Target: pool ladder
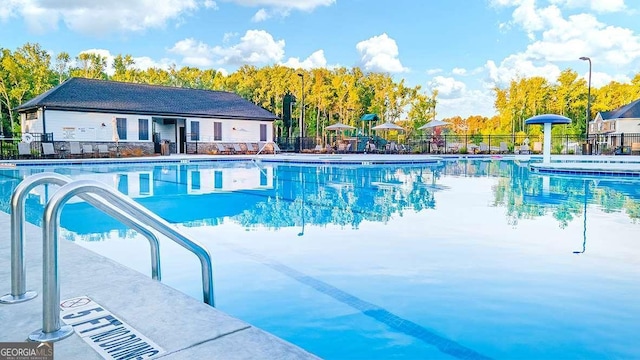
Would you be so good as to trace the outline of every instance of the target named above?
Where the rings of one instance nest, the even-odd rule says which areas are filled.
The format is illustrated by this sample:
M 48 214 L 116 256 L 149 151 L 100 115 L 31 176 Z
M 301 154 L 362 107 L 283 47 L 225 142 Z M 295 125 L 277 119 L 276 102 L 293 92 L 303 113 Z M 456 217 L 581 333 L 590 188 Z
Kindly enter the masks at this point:
M 35 341 L 58 341 L 74 333 L 72 327 L 67 325 L 61 325 L 60 314 L 60 289 L 58 265 L 58 239 L 60 212 L 63 206 L 73 197 L 77 195 L 88 203 L 142 234 L 149 241 L 151 249 L 151 261 L 152 279 L 161 280 L 159 241 L 151 229 L 169 238 L 196 255 L 201 263 L 203 298 L 205 303 L 214 306 L 212 265 L 209 251 L 196 241 L 179 232 L 169 223 L 152 212 L 116 190 L 98 181 L 92 180 L 74 180 L 56 173 L 46 172 L 27 177 L 15 189 L 11 198 L 11 293 L 0 297 L 0 303 L 11 304 L 27 301 L 37 297 L 36 291 L 26 291 L 26 266 L 24 262 L 25 197 L 35 187 L 42 184 L 53 184 L 61 186 L 51 197 L 44 209 L 42 225 L 43 241 L 43 327 L 29 334 L 29 339 Z

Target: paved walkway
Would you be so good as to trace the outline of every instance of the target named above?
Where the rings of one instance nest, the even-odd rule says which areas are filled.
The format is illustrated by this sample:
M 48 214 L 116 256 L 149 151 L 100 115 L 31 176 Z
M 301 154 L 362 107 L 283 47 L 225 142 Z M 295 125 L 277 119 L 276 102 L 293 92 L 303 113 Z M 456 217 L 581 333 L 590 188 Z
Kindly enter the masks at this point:
M 165 352 L 155 358 L 172 359 L 318 359 L 301 349 L 251 325 L 227 315 L 222 312 L 165 285 L 68 241 L 60 241 L 60 263 L 61 299 L 88 296 L 120 319 L 162 348 Z M 31 332 L 42 327 L 42 233 L 39 227 L 27 224 L 25 251 L 27 274 L 27 289 L 39 291 L 39 296 L 30 301 L 10 305 L 0 304 L 0 342 L 11 342 L 24 341 Z M 54 344 L 55 359 L 100 359 L 99 354 L 77 335 L 73 335 Z M 9 215 L 0 213 L 0 282 L 0 295 L 10 292 L 10 252 Z

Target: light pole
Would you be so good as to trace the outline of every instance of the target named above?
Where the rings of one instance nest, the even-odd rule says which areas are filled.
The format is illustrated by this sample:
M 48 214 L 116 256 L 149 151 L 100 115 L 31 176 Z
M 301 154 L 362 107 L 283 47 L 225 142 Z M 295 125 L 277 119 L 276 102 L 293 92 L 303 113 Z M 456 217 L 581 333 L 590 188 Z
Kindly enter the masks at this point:
M 589 133 L 590 115 L 591 117 L 590 108 L 591 99 L 590 94 L 591 84 L 592 64 L 591 59 L 588 57 L 580 57 L 579 59 L 584 61 L 588 61 L 589 65 L 588 86 L 588 100 L 587 105 L 586 128 L 586 146 L 587 154 L 591 155 L 591 149 L 589 143 Z
M 298 73 L 297 75 L 301 77 L 301 96 L 300 117 L 299 123 L 300 141 L 300 145 L 299 152 L 302 152 L 303 146 L 303 139 L 304 133 L 303 129 L 304 123 L 304 108 L 305 110 L 304 103 L 304 73 Z

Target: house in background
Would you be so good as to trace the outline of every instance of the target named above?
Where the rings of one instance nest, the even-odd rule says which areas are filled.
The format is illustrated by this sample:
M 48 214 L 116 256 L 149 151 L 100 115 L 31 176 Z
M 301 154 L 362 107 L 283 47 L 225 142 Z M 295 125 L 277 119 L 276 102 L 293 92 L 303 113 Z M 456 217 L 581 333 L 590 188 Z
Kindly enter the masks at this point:
M 597 114 L 595 119 L 590 122 L 589 129 L 589 133 L 595 136 L 597 144 L 601 147 L 605 146 L 610 149 L 614 149 L 620 146 L 630 146 L 631 144 L 640 142 L 640 98 L 638 100 L 610 111 L 600 112 Z
M 67 146 L 69 142 L 78 142 L 91 145 L 106 144 L 111 148 L 126 149 L 141 149 L 144 154 L 159 153 L 162 140 L 170 143 L 170 153 L 206 153 L 217 149 L 217 143 L 253 143 L 270 142 L 273 138 L 273 121 L 278 117 L 234 93 L 226 92 L 78 78 L 71 78 L 58 86 L 26 102 L 18 107 L 22 129 L 26 133 L 52 133 L 56 147 Z

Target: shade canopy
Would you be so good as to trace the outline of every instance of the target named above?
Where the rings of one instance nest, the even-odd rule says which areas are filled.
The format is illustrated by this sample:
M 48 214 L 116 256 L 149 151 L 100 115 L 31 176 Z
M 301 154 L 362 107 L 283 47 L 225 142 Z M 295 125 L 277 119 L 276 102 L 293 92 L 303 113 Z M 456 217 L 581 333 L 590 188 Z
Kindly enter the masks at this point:
M 327 130 L 338 130 L 336 131 L 342 130 L 355 129 L 355 127 L 341 123 L 335 123 L 337 124 L 330 125 L 325 128 Z
M 390 122 L 386 122 L 382 124 L 372 127 L 373 130 L 403 130 L 405 129 L 400 126 Z
M 525 120 L 525 125 L 534 125 L 538 124 L 539 125 L 548 123 L 553 124 L 571 124 L 571 119 L 560 115 L 552 114 L 541 114 L 543 115 L 538 115 Z
M 421 130 L 434 128 L 440 126 L 445 126 L 450 125 L 450 123 L 439 120 L 433 120 L 418 128 L 418 130 Z
M 378 121 L 379 119 L 378 115 L 376 114 L 364 114 L 361 118 L 360 120 L 363 121 Z

